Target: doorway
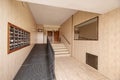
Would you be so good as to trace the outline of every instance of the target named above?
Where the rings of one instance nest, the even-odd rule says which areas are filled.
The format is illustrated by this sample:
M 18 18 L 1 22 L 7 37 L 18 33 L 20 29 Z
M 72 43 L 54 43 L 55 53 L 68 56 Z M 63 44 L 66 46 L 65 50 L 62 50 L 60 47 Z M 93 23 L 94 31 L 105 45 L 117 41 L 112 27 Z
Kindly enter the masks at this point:
M 58 43 L 59 41 L 59 31 L 47 31 L 47 35 L 50 42 L 53 43 Z
M 59 31 L 54 31 L 54 43 L 58 43 L 59 41 Z

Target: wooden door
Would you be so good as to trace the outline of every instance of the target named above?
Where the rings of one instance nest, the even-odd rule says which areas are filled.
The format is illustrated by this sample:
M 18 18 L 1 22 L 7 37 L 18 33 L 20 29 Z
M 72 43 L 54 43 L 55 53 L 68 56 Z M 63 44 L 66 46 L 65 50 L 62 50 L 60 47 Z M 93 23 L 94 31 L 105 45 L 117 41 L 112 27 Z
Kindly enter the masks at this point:
M 54 42 L 58 42 L 59 40 L 59 31 L 54 31 Z
M 47 35 L 49 36 L 52 36 L 52 31 L 47 31 Z

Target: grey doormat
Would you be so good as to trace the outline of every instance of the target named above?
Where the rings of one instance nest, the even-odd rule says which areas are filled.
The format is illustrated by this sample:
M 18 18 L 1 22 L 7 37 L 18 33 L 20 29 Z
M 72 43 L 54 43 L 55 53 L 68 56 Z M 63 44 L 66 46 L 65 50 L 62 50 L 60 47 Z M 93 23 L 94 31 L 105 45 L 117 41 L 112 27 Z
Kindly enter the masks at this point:
M 45 44 L 36 44 L 33 48 L 28 57 L 25 61 L 15 77 L 14 80 L 51 80 L 50 77 L 48 67 L 48 59 L 47 55 L 48 57 L 47 52 L 47 47 L 46 49 L 47 45 Z

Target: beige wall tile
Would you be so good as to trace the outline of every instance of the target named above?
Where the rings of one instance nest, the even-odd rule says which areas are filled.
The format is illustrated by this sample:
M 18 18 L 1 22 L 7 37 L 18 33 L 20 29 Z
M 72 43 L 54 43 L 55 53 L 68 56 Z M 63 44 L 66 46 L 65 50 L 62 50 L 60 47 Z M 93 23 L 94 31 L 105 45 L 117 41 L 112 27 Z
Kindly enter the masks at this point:
M 23 62 L 31 50 L 33 46 L 36 41 L 36 25 L 31 13 L 29 10 L 29 9 L 26 3 L 22 4 L 22 3 L 15 0 L 1 0 L 0 3 L 0 16 L 1 14 L 0 19 L 0 45 L 1 43 L 0 48 L 0 79 L 3 80 L 13 80 L 13 79 Z M 10 54 L 7 53 L 7 38 L 8 32 L 7 34 L 8 25 L 7 27 L 9 21 L 10 22 L 30 32 L 31 34 L 31 45 L 29 46 L 14 52 Z
M 68 25 L 72 22 L 67 23 L 69 20 L 65 23 L 62 25 L 66 24 L 63 28 L 61 32 L 64 31 L 64 35 L 65 34 L 69 35 L 68 37 L 72 39 L 71 42 L 72 42 L 71 47 L 72 45 L 72 56 L 74 57 L 81 62 L 85 63 L 86 59 L 86 52 L 93 54 L 98 56 L 98 71 L 104 75 L 108 77 L 112 80 L 120 80 L 120 63 L 119 64 L 120 56 L 120 8 L 119 8 L 112 11 L 101 15 L 93 13 L 85 12 L 80 11 L 75 14 L 74 13 L 73 20 L 73 25 L 74 26 L 83 22 L 94 17 L 99 16 L 99 39 L 98 41 L 94 41 L 78 40 L 74 40 L 70 35 L 71 35 L 69 30 L 69 34 L 68 34 L 67 30 L 70 28 L 71 30 L 71 26 L 65 26 Z M 74 31 L 74 27 L 73 27 L 71 32 L 72 34 Z

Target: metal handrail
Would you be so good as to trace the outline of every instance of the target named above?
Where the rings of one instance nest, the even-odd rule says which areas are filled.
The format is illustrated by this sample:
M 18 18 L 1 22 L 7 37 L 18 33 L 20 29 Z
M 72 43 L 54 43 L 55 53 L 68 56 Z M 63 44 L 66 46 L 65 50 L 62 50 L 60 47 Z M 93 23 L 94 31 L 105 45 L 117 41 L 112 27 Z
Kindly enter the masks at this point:
M 70 46 L 70 43 L 67 38 L 63 35 L 62 34 L 63 37 Z

